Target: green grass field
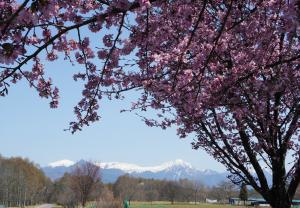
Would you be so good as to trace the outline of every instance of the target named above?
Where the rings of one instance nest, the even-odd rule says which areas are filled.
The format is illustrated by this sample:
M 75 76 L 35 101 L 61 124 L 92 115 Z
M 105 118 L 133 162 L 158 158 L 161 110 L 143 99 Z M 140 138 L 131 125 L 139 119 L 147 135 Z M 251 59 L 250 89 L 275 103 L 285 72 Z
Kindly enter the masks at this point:
M 130 206 L 130 208 L 244 208 L 244 206 L 233 206 L 227 205 L 209 204 L 198 204 L 196 205 L 192 204 L 176 203 L 172 205 L 168 202 L 153 202 L 153 204 L 145 202 L 132 202 Z

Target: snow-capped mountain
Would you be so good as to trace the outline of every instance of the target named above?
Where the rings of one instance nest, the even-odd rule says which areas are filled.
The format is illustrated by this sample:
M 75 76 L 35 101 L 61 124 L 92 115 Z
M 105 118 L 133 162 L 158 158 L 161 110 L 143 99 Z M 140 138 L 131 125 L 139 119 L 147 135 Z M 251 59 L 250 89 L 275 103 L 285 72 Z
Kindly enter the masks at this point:
M 62 160 L 50 163 L 48 166 L 53 168 L 57 167 L 61 167 L 62 166 L 67 167 L 71 166 L 75 164 L 76 163 L 70 160 L 64 159 L 66 160 Z
M 177 166 L 189 168 L 191 169 L 192 168 L 191 164 L 188 163 L 182 160 L 179 159 L 174 161 L 164 163 L 160 165 L 156 166 L 141 166 L 133 164 L 125 163 L 114 162 L 104 163 L 100 163 L 96 164 L 98 165 L 103 169 L 119 169 L 127 173 L 140 173 L 147 172 L 147 171 L 155 173 L 165 170 L 173 168 L 175 166 Z
M 174 161 L 164 163 L 160 165 L 154 166 L 142 166 L 128 163 L 112 162 L 94 163 L 101 168 L 101 175 L 103 183 L 112 183 L 116 181 L 119 176 L 126 174 L 136 177 L 149 178 L 158 179 L 177 180 L 186 178 L 192 180 L 197 180 L 201 181 L 206 185 L 211 186 L 216 185 L 222 181 L 225 180 L 228 173 L 224 172 L 219 172 L 212 170 L 199 170 L 195 168 L 190 164 L 182 160 L 179 159 Z M 85 162 L 82 160 L 76 163 L 72 161 L 68 160 L 61 160 L 49 164 L 48 166 L 43 168 L 43 170 L 47 176 L 54 180 L 62 177 L 65 172 L 71 172 L 74 167 L 78 164 Z

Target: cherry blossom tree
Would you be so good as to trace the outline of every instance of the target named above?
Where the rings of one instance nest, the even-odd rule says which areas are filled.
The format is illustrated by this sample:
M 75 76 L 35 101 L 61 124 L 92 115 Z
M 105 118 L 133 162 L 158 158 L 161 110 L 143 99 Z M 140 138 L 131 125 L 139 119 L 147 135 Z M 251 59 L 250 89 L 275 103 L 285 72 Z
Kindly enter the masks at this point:
M 0 94 L 5 97 L 11 85 L 24 78 L 38 92 L 41 97 L 50 99 L 50 106 L 55 109 L 58 105 L 59 89 L 53 86 L 52 80 L 46 76 L 45 62 L 52 62 L 61 57 L 73 64 L 81 65 L 83 69 L 74 75 L 74 80 L 86 83 L 82 92 L 82 98 L 74 108 L 76 119 L 70 123 L 70 129 L 73 133 L 100 119 L 98 112 L 100 100 L 105 97 L 112 99 L 122 99 L 126 90 L 140 90 L 141 97 L 133 103 L 131 110 L 145 111 L 150 108 L 157 110 L 157 116 L 153 118 L 143 118 L 147 125 L 165 128 L 175 124 L 178 128 L 178 133 L 182 138 L 192 133 L 197 135 L 192 148 L 202 148 L 227 167 L 231 174 L 230 178 L 234 183 L 250 185 L 258 192 L 274 207 L 289 208 L 300 180 L 299 136 L 300 92 L 300 24 L 300 2 L 296 0 L 230 0 L 226 1 L 216 0 L 85 0 L 26 0 L 22 2 L 11 0 L 0 0 Z M 272 172 L 272 182 L 267 180 L 266 171 Z M 101 41 L 90 38 L 94 33 L 101 37 Z

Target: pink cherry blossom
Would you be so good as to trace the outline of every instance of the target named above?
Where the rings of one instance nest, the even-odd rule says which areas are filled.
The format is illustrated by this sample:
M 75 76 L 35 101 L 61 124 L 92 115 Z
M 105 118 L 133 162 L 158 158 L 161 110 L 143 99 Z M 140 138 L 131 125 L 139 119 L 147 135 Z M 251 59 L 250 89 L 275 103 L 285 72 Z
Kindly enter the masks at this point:
M 82 97 L 74 108 L 75 120 L 70 123 L 70 129 L 73 133 L 99 120 L 101 109 L 100 102 L 102 98 L 115 99 L 122 99 L 128 90 L 139 90 L 141 94 L 140 98 L 134 101 L 129 111 L 137 111 L 148 126 L 158 126 L 164 129 L 174 125 L 178 128 L 178 135 L 183 138 L 189 135 L 194 135 L 195 139 L 192 144 L 194 149 L 202 148 L 230 171 L 232 182 L 249 184 L 258 192 L 275 208 L 289 208 L 297 187 L 300 182 L 300 147 L 299 143 L 300 113 L 300 75 L 299 71 L 300 57 L 300 19 L 299 2 L 295 0 L 285 1 L 276 0 L 268 1 L 255 0 L 245 1 L 204 1 L 112 0 L 105 1 L 81 0 L 26 1 L 22 3 L 13 0 L 0 2 L 0 96 L 5 96 L 9 91 L 10 83 L 17 83 L 21 79 L 26 79 L 42 98 L 50 99 L 50 107 L 57 108 L 59 103 L 59 90 L 54 85 L 55 81 L 46 76 L 47 67 L 43 62 L 59 60 L 60 55 L 73 64 L 79 64 L 82 70 L 73 75 L 75 81 L 84 82 Z M 154 118 L 144 117 L 143 112 L 151 108 L 159 114 Z M 267 180 L 264 167 L 273 173 L 272 184 Z

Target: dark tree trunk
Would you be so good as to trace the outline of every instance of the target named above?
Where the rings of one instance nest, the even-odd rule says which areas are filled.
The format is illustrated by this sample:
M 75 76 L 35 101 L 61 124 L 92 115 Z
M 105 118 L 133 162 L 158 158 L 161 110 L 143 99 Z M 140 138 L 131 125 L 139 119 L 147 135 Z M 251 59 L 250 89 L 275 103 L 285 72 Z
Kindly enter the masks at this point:
M 263 195 L 266 200 L 271 206 L 273 208 L 290 208 L 292 204 L 292 202 L 293 196 L 290 196 L 286 185 L 285 182 L 285 180 L 274 180 L 274 178 L 273 179 L 273 185 L 271 189 L 267 194 Z M 276 178 L 277 177 L 273 175 L 273 177 L 275 177 Z
M 278 157 L 278 159 L 274 159 L 272 162 L 273 170 L 273 174 L 272 187 L 269 194 L 269 198 L 270 198 L 269 202 L 272 208 L 290 208 L 293 197 L 289 195 L 287 186 L 285 178 L 286 174 L 285 163 L 286 152 L 278 152 L 280 153 Z
M 276 193 L 278 194 L 273 194 L 275 195 L 271 196 L 270 202 L 269 202 L 272 208 L 290 208 L 291 206 L 291 202 L 287 194 L 283 195 L 279 194 L 279 192 Z
M 81 203 L 83 208 L 84 206 L 85 208 L 86 201 L 84 198 Z

